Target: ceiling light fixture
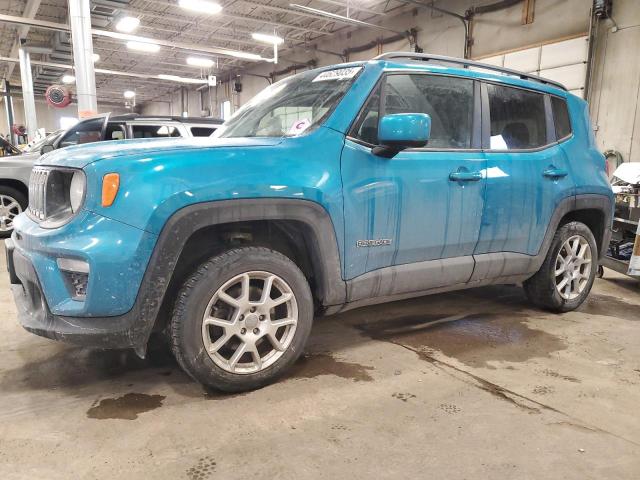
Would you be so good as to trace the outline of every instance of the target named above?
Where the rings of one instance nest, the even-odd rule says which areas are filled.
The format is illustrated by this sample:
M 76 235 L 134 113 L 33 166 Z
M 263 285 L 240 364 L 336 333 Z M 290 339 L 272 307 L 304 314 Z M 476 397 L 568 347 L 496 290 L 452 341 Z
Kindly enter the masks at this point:
M 227 54 L 229 55 L 238 58 L 248 59 L 253 60 L 263 60 L 263 58 L 259 55 L 247 52 L 237 51 L 231 51 Z
M 75 76 L 66 74 L 62 78 L 62 82 L 66 84 L 71 84 L 75 82 Z
M 222 12 L 222 6 L 217 3 L 205 0 L 179 0 L 179 6 L 184 9 L 206 14 L 216 14 Z
M 138 27 L 140 23 L 140 19 L 134 17 L 128 16 L 124 16 L 118 20 L 115 26 L 115 29 L 121 32 L 128 33 L 135 31 Z
M 129 90 L 124 92 L 124 98 L 129 99 L 131 99 L 135 97 L 136 95 L 137 94 L 133 91 Z
M 254 40 L 270 44 L 277 45 L 284 43 L 284 39 L 276 35 L 265 34 L 256 32 L 251 35 Z
M 99 61 L 100 59 L 100 55 L 95 53 L 93 53 L 92 56 L 92 61 L 95 63 Z
M 128 49 L 139 51 L 151 53 L 155 53 L 160 50 L 160 46 L 154 43 L 141 42 L 137 41 L 128 41 L 126 45 Z
M 186 62 L 190 66 L 206 68 L 210 68 L 214 65 L 214 61 L 208 58 L 196 57 L 187 57 Z
M 200 85 L 209 83 L 207 79 L 197 79 L 182 77 L 175 75 L 164 74 L 160 74 L 156 76 L 158 79 L 177 82 L 182 83 L 192 84 L 196 84 Z

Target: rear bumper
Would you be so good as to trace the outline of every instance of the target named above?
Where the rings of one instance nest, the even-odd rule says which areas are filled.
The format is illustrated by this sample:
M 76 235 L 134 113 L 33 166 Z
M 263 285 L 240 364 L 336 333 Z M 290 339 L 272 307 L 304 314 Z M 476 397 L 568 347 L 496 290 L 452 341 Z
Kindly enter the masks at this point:
M 12 240 L 8 238 L 5 242 L 7 261 L 13 296 L 16 304 L 18 321 L 28 331 L 37 335 L 78 345 L 102 348 L 138 348 L 146 342 L 147 332 L 137 327 L 135 309 L 125 315 L 105 317 L 71 317 L 52 314 L 49 308 L 35 269 L 31 261 L 16 248 Z

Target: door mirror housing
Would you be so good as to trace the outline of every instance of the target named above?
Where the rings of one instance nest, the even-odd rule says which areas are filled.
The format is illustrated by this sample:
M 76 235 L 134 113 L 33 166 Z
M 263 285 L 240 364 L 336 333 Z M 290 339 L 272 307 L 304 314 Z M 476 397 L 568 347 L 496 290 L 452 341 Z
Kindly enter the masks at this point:
M 390 158 L 399 152 L 408 148 L 415 148 L 424 147 L 429 140 L 431 127 L 431 119 L 428 114 L 420 113 L 403 113 L 399 114 L 392 114 L 386 115 L 380 120 L 378 130 L 379 145 L 372 150 L 374 154 Z
M 43 155 L 52 151 L 55 149 L 53 145 L 51 144 L 46 144 L 41 147 L 40 154 Z

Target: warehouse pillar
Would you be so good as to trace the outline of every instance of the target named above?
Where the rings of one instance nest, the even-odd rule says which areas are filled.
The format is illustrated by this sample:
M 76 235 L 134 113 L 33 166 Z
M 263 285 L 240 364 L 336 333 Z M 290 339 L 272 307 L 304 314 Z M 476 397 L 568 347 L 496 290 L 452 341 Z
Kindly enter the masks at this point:
M 14 124 L 14 120 L 13 105 L 11 93 L 11 86 L 10 82 L 6 79 L 4 79 L 4 93 L 5 111 L 7 122 L 8 128 L 8 132 L 0 132 L 1 133 L 8 133 L 8 140 L 15 145 L 17 144 L 16 137 L 12 130 L 12 125 Z
M 30 57 L 29 52 L 22 48 L 19 48 L 19 56 L 21 80 L 23 103 L 28 140 L 31 141 L 36 138 L 37 126 L 37 120 L 33 84 Z
M 94 66 L 93 61 L 93 49 L 91 31 L 90 0 L 69 0 L 69 16 L 71 29 L 73 53 L 76 82 L 76 94 L 78 106 L 78 118 L 86 118 L 97 115 L 97 101 Z

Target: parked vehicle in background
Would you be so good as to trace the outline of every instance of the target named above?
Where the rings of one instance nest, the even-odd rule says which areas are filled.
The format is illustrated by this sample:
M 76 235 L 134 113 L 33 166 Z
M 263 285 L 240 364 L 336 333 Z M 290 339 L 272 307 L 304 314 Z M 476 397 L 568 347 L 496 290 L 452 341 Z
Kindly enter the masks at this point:
M 9 270 L 20 321 L 26 330 L 50 338 L 99 347 L 132 348 L 143 356 L 152 331 L 167 333 L 178 362 L 190 376 L 208 386 L 232 392 L 261 387 L 283 374 L 304 350 L 314 317 L 361 306 L 458 289 L 523 282 L 526 294 L 535 305 L 557 313 L 576 309 L 592 288 L 598 262 L 610 236 L 613 199 L 602 154 L 596 148 L 586 103 L 559 84 L 523 73 L 464 60 L 409 53 L 388 53 L 373 60 L 311 70 L 273 84 L 240 109 L 206 144 L 191 141 L 117 142 L 75 147 L 43 157 L 30 178 L 31 200 L 28 212 L 16 218 L 14 236 L 6 241 Z
M 35 161 L 44 153 L 70 146 L 103 141 L 145 138 L 183 138 L 211 136 L 223 122 L 222 120 L 196 117 L 148 116 L 135 114 L 115 115 L 106 114 L 81 121 L 68 130 L 62 130 L 52 133 L 23 152 L 19 152 L 9 160 L 0 161 L 0 201 L 4 202 L 5 206 L 0 206 L 0 225 L 0 237 L 9 237 L 13 229 L 13 219 L 27 207 L 29 177 Z
M 6 157 L 11 156 L 20 155 L 22 152 L 8 140 L 0 136 L 0 157 Z

